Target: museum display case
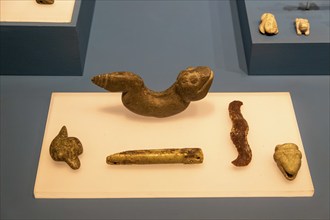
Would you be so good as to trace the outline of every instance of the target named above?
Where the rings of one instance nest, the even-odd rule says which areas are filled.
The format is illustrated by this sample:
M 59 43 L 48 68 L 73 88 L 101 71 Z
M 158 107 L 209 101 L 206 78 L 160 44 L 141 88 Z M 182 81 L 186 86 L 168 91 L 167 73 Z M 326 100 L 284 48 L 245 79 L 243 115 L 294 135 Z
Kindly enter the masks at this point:
M 286 92 L 264 93 L 260 92 L 248 93 L 208 93 L 204 99 L 192 104 L 184 111 L 171 117 L 161 118 L 141 116 L 131 112 L 122 105 L 120 99 L 121 94 L 97 93 L 53 93 L 51 100 L 34 188 L 34 198 L 174 198 L 191 197 L 195 198 L 208 197 L 311 197 L 315 192 L 309 168 L 309 162 L 306 156 L 290 95 Z M 72 136 L 79 139 L 85 151 L 79 157 L 82 166 L 77 170 L 72 170 L 66 163 L 54 161 L 53 151 L 49 152 L 59 137 L 59 131 L 64 123 Z M 273 158 L 275 145 L 291 141 L 299 145 L 303 157 L 300 171 L 295 180 L 291 182 L 285 179 Z M 242 120 L 236 111 L 230 115 L 234 120 L 233 127 L 228 111 L 228 105 L 235 99 L 243 100 L 244 116 L 249 122 L 249 128 L 241 126 Z M 249 155 L 247 163 L 240 160 L 244 155 L 247 138 L 254 157 Z M 139 158 L 149 165 L 108 166 L 108 164 L 115 161 L 119 164 L 138 164 Z M 240 128 L 244 134 L 249 129 L 248 137 L 241 140 Z M 237 155 L 236 146 L 239 150 L 239 161 L 231 162 Z M 77 150 L 71 153 L 73 159 L 77 154 Z M 168 179 L 175 179 L 174 183 L 169 183 Z M 172 161 L 180 164 L 165 164 Z M 72 147 L 77 146 L 75 138 Z M 244 142 L 244 146 L 240 147 L 240 142 Z M 66 134 L 62 139 L 68 139 Z M 117 106 L 117 110 L 110 107 Z M 264 132 L 267 128 L 271 132 Z M 196 155 L 196 159 L 189 163 Z M 84 121 L 85 126 L 79 123 Z
M 330 23 L 329 16 L 330 5 L 328 1 L 110 1 L 13 0 L 18 4 L 10 10 L 4 6 L 10 1 L 1 0 L 0 44 L 1 54 L 0 82 L 1 204 L 1 219 L 247 219 L 325 219 L 329 217 L 329 136 L 330 67 L 329 54 Z M 68 3 L 71 13 L 55 23 L 50 11 L 42 10 Z M 22 4 L 33 5 L 38 11 L 31 11 Z M 25 16 L 32 13 L 38 20 L 31 21 Z M 55 12 L 55 16 L 66 14 Z
M 65 75 L 82 75 L 84 67 L 87 48 L 95 1 L 94 0 L 82 1 L 78 0 L 58 1 L 51 5 L 39 4 L 35 1 L 24 1 L 14 0 L 10 1 L 0 0 L 0 40 L 1 52 L 0 75 L 52 75 L 56 76 Z

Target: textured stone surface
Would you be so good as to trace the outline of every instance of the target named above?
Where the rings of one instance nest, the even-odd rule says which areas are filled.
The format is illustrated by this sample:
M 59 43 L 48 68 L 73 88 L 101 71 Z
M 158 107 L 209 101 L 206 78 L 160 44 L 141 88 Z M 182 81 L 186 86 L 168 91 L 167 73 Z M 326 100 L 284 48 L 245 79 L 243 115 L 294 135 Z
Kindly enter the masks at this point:
M 301 166 L 301 161 L 302 155 L 300 151 L 299 150 L 297 145 L 293 143 L 284 143 L 286 144 L 278 145 L 276 146 L 274 155 L 273 156 L 274 159 L 281 172 L 282 172 L 285 178 L 289 180 L 294 180 L 296 177 Z
M 59 133 L 53 140 L 50 146 L 49 152 L 53 160 L 58 161 L 63 161 L 67 163 L 72 169 L 79 169 L 80 165 L 80 161 L 78 157 L 78 155 L 82 154 L 83 152 L 83 148 L 81 143 L 78 138 L 74 137 L 68 137 L 67 127 L 63 126 Z
M 269 35 L 274 35 L 278 33 L 279 32 L 276 20 L 274 15 L 270 13 L 264 13 L 261 17 L 261 21 L 259 26 L 259 30 L 262 34 Z
M 92 80 L 93 83 L 111 92 L 122 92 L 122 101 L 125 107 L 134 113 L 145 116 L 150 116 L 162 118 L 174 115 L 183 111 L 187 108 L 191 101 L 196 101 L 204 98 L 208 92 L 213 80 L 213 71 L 208 67 L 199 66 L 197 67 L 190 67 L 180 72 L 174 84 L 163 92 L 156 92 L 149 89 L 145 86 L 141 77 L 131 72 L 116 72 L 94 76 Z
M 232 128 L 230 134 L 231 139 L 237 149 L 238 153 L 238 154 L 237 158 L 233 161 L 231 162 L 236 166 L 246 166 L 251 162 L 252 158 L 252 152 L 248 143 L 247 138 L 249 127 L 247 121 L 244 119 L 240 109 L 240 107 L 244 104 L 240 101 L 234 101 L 229 104 L 228 111 L 229 109 L 229 115 L 232 121 Z

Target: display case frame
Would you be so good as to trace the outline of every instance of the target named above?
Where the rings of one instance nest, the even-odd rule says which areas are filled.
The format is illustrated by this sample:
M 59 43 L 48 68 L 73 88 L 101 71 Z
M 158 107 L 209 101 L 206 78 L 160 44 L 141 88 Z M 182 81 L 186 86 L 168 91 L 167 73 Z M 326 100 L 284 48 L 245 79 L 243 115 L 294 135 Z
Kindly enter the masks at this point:
M 74 6 L 71 22 L 67 23 L 37 22 L 0 22 L 0 46 L 1 50 L 0 57 L 0 75 L 52 75 L 56 76 L 65 75 L 82 75 L 84 67 L 85 60 L 91 24 L 94 10 L 95 0 L 84 1 L 76 0 Z

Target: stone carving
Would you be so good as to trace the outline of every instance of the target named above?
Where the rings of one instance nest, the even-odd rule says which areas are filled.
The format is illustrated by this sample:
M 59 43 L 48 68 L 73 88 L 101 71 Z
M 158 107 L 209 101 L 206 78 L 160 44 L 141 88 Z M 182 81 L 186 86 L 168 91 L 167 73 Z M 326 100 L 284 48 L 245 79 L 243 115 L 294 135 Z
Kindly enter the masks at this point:
M 131 111 L 139 115 L 157 117 L 159 118 L 171 116 L 179 113 L 183 111 L 187 108 L 191 101 L 196 101 L 206 97 L 213 80 L 213 72 L 209 67 L 199 66 L 197 67 L 190 67 L 180 72 L 175 83 L 170 87 L 164 91 L 160 92 L 156 92 L 151 90 L 146 87 L 141 77 L 131 72 L 116 72 L 94 76 L 92 79 L 93 83 L 111 92 L 122 92 L 122 101 L 125 107 Z
M 35 1 L 39 4 L 54 4 L 54 1 L 56 0 L 37 0 Z
M 230 134 L 231 139 L 237 149 L 238 153 L 238 157 L 233 161 L 231 162 L 236 166 L 246 166 L 251 162 L 252 158 L 252 152 L 249 145 L 247 140 L 247 136 L 249 129 L 249 127 L 247 122 L 242 116 L 240 108 L 243 103 L 240 101 L 234 101 L 229 104 L 229 115 L 232 121 L 232 128 Z
M 262 34 L 269 35 L 274 35 L 278 33 L 279 32 L 276 20 L 274 15 L 270 13 L 264 13 L 261 17 L 261 21 L 259 26 L 259 30 Z
M 203 151 L 199 148 L 183 148 L 181 149 L 160 149 L 140 150 L 136 150 L 126 151 L 110 155 L 106 159 L 106 164 L 116 165 L 145 164 L 172 164 L 174 163 L 193 164 L 203 163 Z
M 302 154 L 299 150 L 297 145 L 293 143 L 286 143 L 281 145 L 277 145 L 275 148 L 275 152 L 273 156 L 274 159 L 277 164 L 278 167 L 286 179 L 290 180 L 291 181 L 295 179 L 301 166 L 301 162 Z
M 83 148 L 81 143 L 78 138 L 74 137 L 68 137 L 68 134 L 66 126 L 63 126 L 60 131 L 59 134 L 55 137 L 51 143 L 49 151 L 51 156 L 53 160 L 58 161 L 63 161 L 67 163 L 72 169 L 79 169 L 80 165 L 80 161 L 78 157 L 78 155 L 82 154 L 83 152 Z
M 296 18 L 295 21 L 295 25 L 297 34 L 300 35 L 305 34 L 306 36 L 310 34 L 310 25 L 308 19 L 298 18 Z

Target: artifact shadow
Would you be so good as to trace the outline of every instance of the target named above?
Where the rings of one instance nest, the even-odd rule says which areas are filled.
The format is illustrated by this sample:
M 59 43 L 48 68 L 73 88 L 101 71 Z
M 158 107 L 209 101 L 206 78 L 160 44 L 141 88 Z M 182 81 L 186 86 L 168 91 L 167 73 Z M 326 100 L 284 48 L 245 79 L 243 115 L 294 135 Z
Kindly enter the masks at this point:
M 109 106 L 108 105 L 100 108 L 100 112 L 101 111 L 108 114 L 113 114 L 120 117 L 124 117 L 130 120 L 151 123 L 157 123 L 163 121 L 173 121 L 187 119 L 197 117 L 201 118 L 210 114 L 215 111 L 214 110 L 214 106 L 211 102 L 203 100 L 205 101 L 198 103 L 191 103 L 187 109 L 183 112 L 179 113 L 179 114 L 164 118 L 155 118 L 138 115 L 134 113 L 133 113 L 127 109 L 122 105 L 121 104 Z
M 299 3 L 299 5 L 297 6 L 292 5 L 288 5 L 283 7 L 283 10 L 288 11 L 301 10 L 305 11 L 306 10 L 325 10 L 329 9 L 329 5 L 328 7 L 326 6 L 321 6 L 321 7 L 317 5 L 318 4 L 312 2 L 307 4 L 307 2 L 305 3 Z

